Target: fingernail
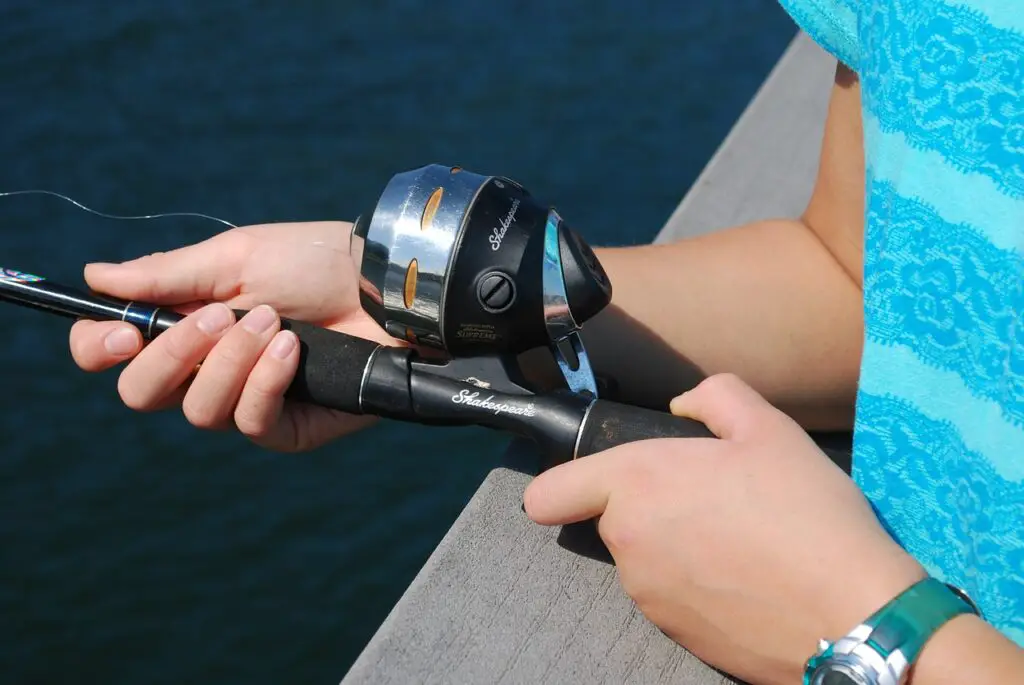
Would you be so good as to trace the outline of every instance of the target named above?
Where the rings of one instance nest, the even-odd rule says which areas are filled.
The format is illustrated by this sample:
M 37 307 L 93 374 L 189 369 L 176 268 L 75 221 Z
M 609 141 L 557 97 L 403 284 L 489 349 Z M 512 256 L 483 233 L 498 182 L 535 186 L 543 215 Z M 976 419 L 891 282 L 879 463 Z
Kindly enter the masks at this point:
M 242 322 L 243 327 L 248 331 L 254 334 L 260 334 L 269 329 L 276 319 L 276 313 L 269 305 L 260 305 L 249 312 L 243 317 Z
M 103 341 L 104 347 L 108 353 L 117 356 L 122 356 L 130 354 L 135 351 L 137 344 L 137 337 L 134 331 L 128 328 L 120 327 L 107 334 Z
M 211 335 L 224 331 L 231 325 L 233 318 L 232 313 L 225 304 L 214 304 L 209 306 L 201 312 L 197 321 L 197 327 L 204 332 Z
M 270 355 L 281 360 L 286 359 L 291 353 L 296 345 L 297 339 L 294 333 L 290 331 L 279 331 L 276 335 L 271 343 L 269 350 Z

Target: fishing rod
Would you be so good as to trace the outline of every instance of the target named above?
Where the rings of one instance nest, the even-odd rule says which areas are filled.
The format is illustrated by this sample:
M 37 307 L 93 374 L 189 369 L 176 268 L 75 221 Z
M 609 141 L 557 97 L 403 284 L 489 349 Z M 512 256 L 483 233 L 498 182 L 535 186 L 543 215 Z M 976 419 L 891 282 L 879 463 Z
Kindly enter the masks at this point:
M 483 176 L 455 167 L 431 165 L 393 176 L 372 212 L 359 216 L 352 232 L 362 242 L 360 301 L 363 308 L 392 336 L 413 343 L 413 347 L 390 346 L 284 317 L 281 328 L 296 332 L 300 346 L 299 366 L 286 398 L 342 411 L 429 425 L 478 425 L 533 440 L 544 455 L 545 467 L 591 454 L 628 442 L 661 437 L 715 437 L 702 423 L 662 412 L 598 398 L 598 384 L 579 334 L 582 324 L 611 301 L 611 283 L 592 250 L 555 210 L 534 199 L 521 185 L 505 177 Z M 138 328 L 146 340 L 152 340 L 181 321 L 185 315 L 155 304 L 117 299 L 7 268 L 0 270 L 0 300 L 71 318 L 126 321 Z M 528 383 L 517 358 L 521 352 L 544 346 L 553 354 L 566 387 L 539 390 Z M 421 354 L 417 347 L 443 351 L 444 357 Z
M 301 350 L 298 371 L 285 397 L 354 414 L 366 414 L 429 425 L 476 425 L 505 431 L 535 441 L 552 464 L 587 455 L 627 441 L 658 437 L 714 437 L 702 424 L 659 412 L 562 391 L 536 394 L 511 381 L 512 373 L 500 365 L 489 364 L 487 358 L 438 360 L 423 358 L 413 349 L 388 346 L 303 322 L 282 318 L 282 328 L 297 333 Z M 126 321 L 138 329 L 149 342 L 182 320 L 185 316 L 161 306 L 101 296 L 11 269 L 1 269 L 0 274 L 0 300 L 76 319 Z

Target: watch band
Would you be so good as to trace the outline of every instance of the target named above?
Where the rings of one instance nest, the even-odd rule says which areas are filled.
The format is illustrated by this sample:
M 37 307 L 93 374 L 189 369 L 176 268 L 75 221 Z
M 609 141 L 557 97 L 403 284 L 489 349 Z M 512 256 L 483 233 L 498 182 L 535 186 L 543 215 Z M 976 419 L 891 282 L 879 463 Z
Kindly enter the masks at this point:
M 826 682 L 856 683 L 862 685 L 896 685 L 902 682 L 908 668 L 916 660 L 925 644 L 939 628 L 954 617 L 967 613 L 982 615 L 976 605 L 959 589 L 933 578 L 928 577 L 907 588 L 847 634 L 833 643 L 822 640 L 817 651 L 807 662 L 804 675 L 804 685 L 820 685 Z
M 937 579 L 929 577 L 918 582 L 890 601 L 864 623 L 872 629 L 867 639 L 868 643 L 886 658 L 895 650 L 900 650 L 909 665 L 915 661 L 925 643 L 940 627 L 953 618 L 963 613 L 979 613 L 976 606 L 966 600 L 964 595 Z

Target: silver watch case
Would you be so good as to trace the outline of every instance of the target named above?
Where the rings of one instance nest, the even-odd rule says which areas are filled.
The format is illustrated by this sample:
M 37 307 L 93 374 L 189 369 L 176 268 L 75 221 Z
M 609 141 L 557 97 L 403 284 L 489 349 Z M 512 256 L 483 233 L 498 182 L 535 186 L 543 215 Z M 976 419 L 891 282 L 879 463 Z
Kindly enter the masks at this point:
M 840 673 L 848 677 L 853 685 L 902 685 L 906 679 L 908 664 L 906 657 L 900 649 L 894 649 L 886 659 L 868 640 L 873 630 L 871 626 L 861 623 L 851 632 L 833 643 L 823 640 L 819 641 L 818 650 L 810 661 L 820 660 L 814 667 L 806 681 L 810 685 L 827 685 L 827 675 Z

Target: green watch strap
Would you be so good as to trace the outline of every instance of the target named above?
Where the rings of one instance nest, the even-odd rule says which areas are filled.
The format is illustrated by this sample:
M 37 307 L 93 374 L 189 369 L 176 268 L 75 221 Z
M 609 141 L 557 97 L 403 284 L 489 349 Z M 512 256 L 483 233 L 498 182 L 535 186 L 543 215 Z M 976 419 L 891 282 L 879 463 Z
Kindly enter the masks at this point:
M 940 627 L 956 616 L 967 613 L 979 613 L 976 608 L 952 588 L 939 580 L 929 577 L 918 582 L 890 601 L 864 623 L 873 630 L 866 641 L 886 658 L 898 648 L 908 664 L 914 663 L 924 645 Z

